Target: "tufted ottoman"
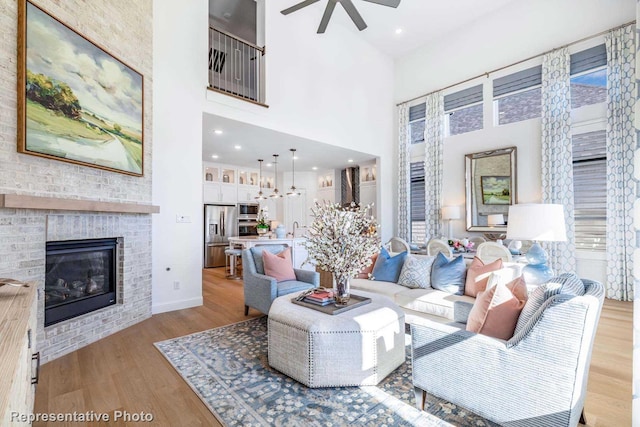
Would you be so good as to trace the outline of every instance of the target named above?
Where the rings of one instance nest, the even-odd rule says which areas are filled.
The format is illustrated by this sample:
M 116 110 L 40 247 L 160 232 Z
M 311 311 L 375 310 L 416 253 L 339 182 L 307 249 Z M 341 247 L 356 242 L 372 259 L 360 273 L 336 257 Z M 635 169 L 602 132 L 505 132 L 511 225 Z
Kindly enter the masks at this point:
M 387 297 L 358 290 L 357 295 L 371 298 L 373 302 L 336 315 L 331 315 L 291 303 L 292 295 L 286 295 L 275 299 L 269 311 L 268 324 L 268 353 L 269 365 L 279 371 L 311 388 L 346 386 L 375 385 L 383 379 L 405 361 L 405 331 L 404 312 Z

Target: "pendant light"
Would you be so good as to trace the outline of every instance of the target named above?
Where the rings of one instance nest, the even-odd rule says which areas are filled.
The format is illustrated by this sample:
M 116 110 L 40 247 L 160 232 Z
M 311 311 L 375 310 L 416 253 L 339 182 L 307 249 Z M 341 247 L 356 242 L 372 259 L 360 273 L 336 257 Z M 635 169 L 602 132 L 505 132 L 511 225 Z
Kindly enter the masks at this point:
M 292 153 L 292 185 L 289 191 L 288 193 L 287 191 L 287 196 L 292 197 L 298 196 L 301 194 L 297 190 L 295 186 L 295 155 L 296 149 L 294 148 L 289 149 Z
M 263 159 L 258 159 L 259 165 L 259 180 L 258 178 L 259 186 L 259 191 L 256 197 L 254 198 L 257 200 L 265 200 L 268 198 L 263 194 L 262 189 L 262 165 Z
M 283 196 L 283 195 L 279 193 L 277 182 L 278 182 L 277 160 L 279 156 L 278 154 L 274 154 L 273 156 L 274 158 L 274 162 L 273 162 L 275 169 L 275 184 L 273 192 L 269 197 L 274 198 L 284 197 Z

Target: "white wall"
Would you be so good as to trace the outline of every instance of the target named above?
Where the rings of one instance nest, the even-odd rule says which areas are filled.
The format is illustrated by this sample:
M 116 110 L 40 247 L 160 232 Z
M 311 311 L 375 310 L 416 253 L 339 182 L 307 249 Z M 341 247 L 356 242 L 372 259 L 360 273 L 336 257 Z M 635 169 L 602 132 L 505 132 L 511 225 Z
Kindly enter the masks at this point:
M 161 206 L 161 214 L 154 217 L 153 237 L 154 265 L 153 311 L 160 312 L 201 304 L 202 228 L 202 189 L 201 180 L 202 112 L 213 114 L 314 140 L 380 156 L 379 176 L 393 176 L 393 62 L 351 33 L 334 25 L 322 36 L 316 34 L 318 19 L 315 13 L 301 12 L 285 17 L 279 11 L 290 5 L 289 0 L 270 0 L 266 5 L 266 101 L 268 109 L 207 90 L 208 0 L 191 0 L 187 3 L 154 0 L 154 100 L 154 164 L 153 203 Z M 383 235 L 391 236 L 393 225 L 392 183 L 386 180 L 378 210 L 378 218 L 384 224 Z M 191 216 L 190 224 L 175 224 L 175 214 Z M 181 290 L 173 290 L 173 281 L 181 281 Z
M 203 230 L 202 179 L 201 175 L 202 155 L 202 106 L 206 84 L 207 42 L 206 31 L 208 19 L 207 1 L 191 1 L 188 7 L 183 2 L 154 1 L 154 79 L 153 92 L 154 102 L 153 203 L 160 206 L 160 214 L 153 217 L 153 288 L 152 309 L 155 313 L 194 306 L 202 304 L 202 278 Z M 177 214 L 189 216 L 192 223 L 176 223 Z M 174 281 L 180 281 L 180 290 L 174 290 Z
M 513 2 L 463 30 L 456 30 L 396 61 L 395 76 L 395 101 L 401 102 L 510 64 L 542 53 L 634 20 L 636 4 L 635 0 L 538 0 Z

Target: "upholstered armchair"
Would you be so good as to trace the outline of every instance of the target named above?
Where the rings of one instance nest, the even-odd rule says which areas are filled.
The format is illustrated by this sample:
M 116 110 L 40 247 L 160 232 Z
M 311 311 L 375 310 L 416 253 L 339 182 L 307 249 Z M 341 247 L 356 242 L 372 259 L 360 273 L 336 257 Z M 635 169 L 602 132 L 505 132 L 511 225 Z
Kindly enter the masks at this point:
M 466 331 L 462 324 L 442 324 L 432 323 L 428 326 L 412 325 L 413 382 L 416 393 L 417 406 L 423 410 L 427 392 L 449 401 L 503 426 L 543 426 L 556 427 L 577 425 L 583 410 L 593 343 L 604 296 L 603 285 L 597 282 L 582 279 L 583 290 L 574 294 L 563 292 L 554 295 L 545 290 L 546 284 L 530 295 L 528 304 L 537 297 L 539 309 L 530 312 L 530 317 L 521 315 L 515 335 L 506 341 Z
M 250 307 L 254 308 L 263 313 L 268 314 L 269 310 L 274 299 L 280 296 L 301 291 L 319 286 L 319 273 L 300 269 L 293 269 L 297 280 L 290 280 L 279 282 L 274 278 L 264 274 L 264 266 L 262 256 L 262 251 L 266 250 L 272 253 L 277 254 L 285 249 L 285 245 L 265 245 L 243 250 L 242 257 L 243 268 L 244 312 L 246 317 Z

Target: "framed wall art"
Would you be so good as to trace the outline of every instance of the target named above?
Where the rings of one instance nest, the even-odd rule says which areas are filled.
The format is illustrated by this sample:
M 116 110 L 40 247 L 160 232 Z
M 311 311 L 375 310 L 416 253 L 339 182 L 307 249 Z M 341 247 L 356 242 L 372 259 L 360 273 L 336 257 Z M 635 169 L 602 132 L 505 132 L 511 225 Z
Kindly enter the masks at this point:
M 137 176 L 143 176 L 143 76 L 96 44 L 86 38 L 30 2 L 19 0 L 18 56 L 18 152 L 45 157 Z
M 511 177 L 507 176 L 481 176 L 481 184 L 483 204 L 488 205 L 507 205 L 511 204 L 511 200 L 510 185 Z

